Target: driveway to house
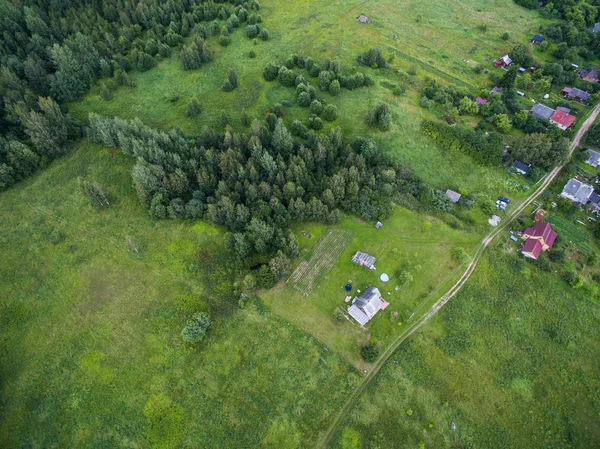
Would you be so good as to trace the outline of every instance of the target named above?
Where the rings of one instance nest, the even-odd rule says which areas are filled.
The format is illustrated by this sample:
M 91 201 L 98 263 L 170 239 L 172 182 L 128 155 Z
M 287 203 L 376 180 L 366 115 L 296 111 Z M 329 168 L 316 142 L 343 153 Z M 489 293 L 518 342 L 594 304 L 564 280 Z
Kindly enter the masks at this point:
M 340 410 L 329 428 L 316 445 L 317 449 L 325 449 L 345 418 L 388 359 L 404 341 L 432 317 L 453 297 L 459 292 L 466 283 L 475 269 L 483 252 L 493 240 L 504 232 L 515 218 L 543 193 L 546 188 L 558 177 L 564 166 L 554 168 L 546 177 L 538 188 L 525 200 L 520 204 L 504 219 L 502 224 L 493 229 L 488 235 L 484 237 L 473 253 L 473 257 L 466 267 L 465 271 L 454 285 L 423 315 L 414 322 L 397 337 L 383 352 L 379 358 L 372 366 L 371 370 L 365 377 Z M 572 142 L 569 153 L 570 157 L 584 135 L 600 113 L 600 103 L 592 111 L 576 134 Z

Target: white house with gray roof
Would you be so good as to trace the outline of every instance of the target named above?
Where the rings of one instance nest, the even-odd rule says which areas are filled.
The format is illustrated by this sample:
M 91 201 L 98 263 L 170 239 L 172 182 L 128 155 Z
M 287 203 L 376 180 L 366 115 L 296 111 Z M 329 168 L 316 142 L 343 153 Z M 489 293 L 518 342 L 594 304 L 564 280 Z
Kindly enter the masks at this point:
M 589 149 L 588 150 L 587 149 L 588 153 L 589 156 L 586 162 L 589 165 L 595 168 L 599 168 L 597 167 L 600 166 L 600 153 L 596 151 Z
M 379 290 L 375 287 L 369 286 L 360 296 L 353 299 L 352 304 L 347 308 L 348 312 L 359 324 L 363 325 L 372 319 L 379 310 L 383 310 L 387 304 L 384 300 Z
M 593 187 L 578 180 L 573 178 L 568 181 L 560 195 L 560 196 L 564 198 L 583 205 L 587 204 L 591 196 L 594 191 Z

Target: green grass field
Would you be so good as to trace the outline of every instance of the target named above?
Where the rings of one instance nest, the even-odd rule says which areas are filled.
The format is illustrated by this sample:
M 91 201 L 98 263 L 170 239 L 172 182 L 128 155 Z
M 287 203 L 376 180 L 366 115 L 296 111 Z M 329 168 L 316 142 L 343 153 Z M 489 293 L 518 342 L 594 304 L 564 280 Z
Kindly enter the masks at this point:
M 597 370 L 598 347 L 596 330 L 600 322 L 600 309 L 554 276 L 531 268 L 528 263 L 495 248 L 483 259 L 474 276 L 458 296 L 452 300 L 434 320 L 398 349 L 363 395 L 338 433 L 332 447 L 341 448 L 379 447 L 416 448 L 422 442 L 425 448 L 460 447 L 493 448 L 559 448 L 594 447 L 600 439 L 600 430 L 597 425 L 600 402 L 600 385 Z
M 61 160 L 0 196 L 0 246 L 4 249 L 0 264 L 0 335 L 1 367 L 0 448 L 89 448 L 256 448 L 287 439 L 293 447 L 312 448 L 369 366 L 360 359 L 359 348 L 371 340 L 384 347 L 454 281 L 462 269 L 449 257 L 454 246 L 472 251 L 488 228 L 478 207 L 470 212 L 478 221 L 470 229 L 454 229 L 439 219 L 397 206 L 382 228 L 346 215 L 338 225 L 293 224 L 302 251 L 293 266 L 309 261 L 321 239 L 332 230 L 353 234 L 339 258 L 314 277 L 307 297 L 282 281 L 271 291 L 262 291 L 243 308 L 219 298 L 214 284 L 230 274 L 221 262 L 224 231 L 200 221 L 152 220 L 132 188 L 131 171 L 134 160 L 83 139 Z M 346 70 L 373 74 L 375 86 L 338 95 L 317 94 L 338 107 L 339 119 L 324 127 L 340 126 L 349 139 L 365 135 L 432 185 L 479 194 L 479 199 L 507 195 L 517 201 L 527 193 L 502 168 L 480 168 L 465 154 L 443 152 L 420 133 L 420 122 L 436 113 L 418 107 L 421 88 L 428 76 L 477 89 L 488 84 L 488 78 L 471 70 L 479 63 L 488 63 L 539 28 L 538 13 L 517 7 L 512 0 L 408 1 L 401 3 L 386 0 L 319 3 L 264 0 L 260 10 L 272 40 L 255 44 L 238 29 L 232 35 L 232 44 L 224 49 L 209 37 L 215 60 L 198 70 L 184 72 L 176 54 L 146 72 L 130 74 L 137 87 L 119 87 L 110 102 L 100 98 L 99 80 L 86 97 L 69 105 L 70 112 L 84 121 L 90 112 L 130 119 L 137 117 L 158 129 L 180 128 L 191 135 L 218 124 L 223 110 L 231 117 L 234 129 L 241 130 L 241 110 L 260 119 L 273 104 L 292 100 L 284 121 L 306 120 L 309 111 L 295 105 L 293 89 L 262 80 L 262 68 L 270 61 L 282 63 L 289 54 L 301 52 L 319 61 L 335 57 Z M 349 416 L 344 434 L 350 443 L 333 442 L 347 449 L 358 431 L 365 447 L 459 447 L 573 447 L 600 440 L 596 424 L 599 406 L 595 332 L 600 315 L 596 308 L 552 276 L 496 251 L 478 270 L 468 286 L 431 325 L 401 347 Z M 344 285 L 350 280 L 356 290 L 377 285 L 391 305 L 363 328 L 351 320 L 333 321 L 334 309 L 346 307 Z M 208 339 L 194 348 L 183 343 L 180 330 L 195 312 L 216 311 Z M 381 101 L 390 103 L 395 125 L 386 134 L 366 127 L 367 109 Z M 98 182 L 106 190 L 112 206 L 104 210 L 93 209 L 78 189 L 78 177 Z M 375 45 L 394 58 L 387 72 L 358 66 L 355 56 Z M 377 256 L 377 270 L 369 271 L 350 262 L 357 249 Z M 238 71 L 240 87 L 229 94 L 219 90 L 230 66 Z M 397 83 L 415 68 L 406 96 L 395 96 L 384 84 Z M 202 103 L 203 112 L 194 120 L 184 114 L 191 97 Z M 414 279 L 396 290 L 401 271 L 409 271 Z M 356 21 L 359 13 L 371 17 L 369 26 Z M 392 277 L 387 285 L 378 280 L 383 271 Z M 510 41 L 499 38 L 507 30 Z M 252 48 L 258 57 L 246 56 Z
M 4 252 L 0 262 L 2 381 L 2 408 L 0 412 L 0 447 L 79 447 L 259 447 L 271 427 L 284 423 L 288 432 L 297 432 L 303 447 L 311 447 L 327 418 L 335 412 L 358 377 L 351 366 L 310 336 L 256 303 L 241 311 L 237 306 L 216 319 L 207 342 L 196 348 L 185 347 L 179 333 L 191 315 L 207 308 L 205 282 L 193 267 L 201 250 L 212 250 L 222 238 L 221 231 L 202 223 L 153 221 L 139 203 L 131 184 L 131 162 L 118 153 L 84 142 L 69 155 L 19 187 L 0 195 L 0 239 Z M 112 206 L 104 211 L 95 211 L 77 189 L 77 176 L 98 180 L 108 191 Z M 155 424 L 152 409 L 164 420 Z M 126 242 L 135 238 L 137 253 Z

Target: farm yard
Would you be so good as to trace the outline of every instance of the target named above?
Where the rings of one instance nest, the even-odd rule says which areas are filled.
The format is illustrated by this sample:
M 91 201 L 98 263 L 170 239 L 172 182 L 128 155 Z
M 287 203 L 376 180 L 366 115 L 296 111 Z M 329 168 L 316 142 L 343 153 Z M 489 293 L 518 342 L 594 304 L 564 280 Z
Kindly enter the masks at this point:
M 337 229 L 339 230 L 328 230 L 320 240 L 307 260 L 301 262 L 294 271 L 286 282 L 299 292 L 306 296 L 316 287 L 320 278 L 328 273 L 338 260 L 341 254 L 352 240 L 352 234 L 346 231 Z
M 281 285 L 270 291 L 261 292 L 259 296 L 271 310 L 317 338 L 324 344 L 358 367 L 363 367 L 364 363 L 359 357 L 358 349 L 372 339 L 384 343 L 401 331 L 413 312 L 425 310 L 424 305 L 431 299 L 430 295 L 447 285 L 458 275 L 457 263 L 451 259 L 451 250 L 456 247 L 463 247 L 468 252 L 474 249 L 480 238 L 479 233 L 455 230 L 437 219 L 424 216 L 397 206 L 389 220 L 384 220 L 382 229 L 375 229 L 375 222 L 364 222 L 353 217 L 344 217 L 340 225 L 332 228 L 313 224 L 294 225 L 294 231 L 298 236 L 301 246 L 299 266 L 306 267 L 301 260 L 305 258 L 310 262 L 315 255 L 322 254 L 323 242 L 331 241 L 331 229 L 349 231 L 354 237 L 328 273 L 324 270 L 319 282 L 307 296 L 292 287 L 291 282 Z M 380 311 L 364 329 L 350 317 L 340 322 L 334 320 L 333 316 L 336 309 L 346 310 L 345 296 L 355 294 L 356 290 L 363 290 L 370 285 L 378 287 L 390 305 L 385 311 Z M 377 257 L 376 270 L 368 270 L 352 262 L 352 255 L 359 250 Z M 390 275 L 390 281 L 385 283 L 378 278 L 384 272 Z M 347 293 L 343 287 L 349 282 L 353 285 L 353 292 Z M 311 239 L 302 238 L 301 231 L 310 232 Z

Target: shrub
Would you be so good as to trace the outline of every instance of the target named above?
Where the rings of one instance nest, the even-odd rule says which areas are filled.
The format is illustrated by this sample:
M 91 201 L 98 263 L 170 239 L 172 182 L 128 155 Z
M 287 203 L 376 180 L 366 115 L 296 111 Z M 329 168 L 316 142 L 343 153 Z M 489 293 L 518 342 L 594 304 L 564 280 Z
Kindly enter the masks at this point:
M 308 127 L 315 130 L 319 130 L 322 129 L 323 125 L 323 121 L 317 116 L 313 114 L 311 114 L 308 118 Z
M 259 32 L 259 29 L 257 25 L 248 25 L 245 30 L 246 36 L 250 39 L 252 39 L 258 36 Z
M 267 81 L 272 81 L 276 79 L 278 75 L 279 70 L 279 66 L 273 63 L 269 63 L 265 67 L 263 71 L 263 78 Z
M 310 95 L 306 92 L 301 92 L 298 96 L 298 104 L 303 107 L 307 107 L 311 105 L 311 99 Z
M 462 263 L 468 260 L 469 256 L 465 249 L 461 247 L 456 247 L 452 249 L 451 254 L 452 258 L 457 262 Z
M 276 284 L 277 280 L 276 278 L 270 269 L 268 265 L 264 264 L 260 268 L 258 276 L 258 283 L 261 288 L 267 289 L 271 288 Z
M 111 90 L 109 89 L 105 83 L 102 83 L 101 86 L 101 97 L 106 101 L 108 101 L 112 99 L 113 97 Z
M 181 333 L 184 341 L 191 342 L 199 342 L 205 337 L 208 330 L 212 322 L 212 321 L 209 315 L 205 313 L 200 313 L 190 320 L 187 324 L 183 329 Z
M 234 87 L 229 80 L 225 80 L 225 81 L 221 87 L 221 90 L 224 92 L 230 92 L 234 90 Z
M 339 81 L 336 79 L 332 81 L 331 82 L 329 88 L 329 92 L 332 96 L 336 96 L 340 93 L 340 89 L 341 90 Z
M 300 121 L 297 120 L 292 123 L 290 130 L 292 134 L 301 138 L 307 138 L 308 136 L 308 130 L 305 125 L 300 122 Z
M 316 115 L 320 115 L 321 114 L 323 110 L 323 106 L 321 102 L 315 99 L 310 104 L 310 112 Z
M 269 31 L 265 28 L 263 28 L 260 30 L 259 37 L 264 41 L 265 41 L 269 40 L 270 36 L 270 35 Z
M 333 319 L 336 323 L 340 323 L 344 321 L 345 319 L 345 314 L 339 307 L 335 309 L 333 315 Z
M 224 47 L 228 46 L 231 42 L 229 36 L 221 36 L 219 39 L 219 44 Z
M 392 121 L 391 114 L 390 110 L 388 105 L 384 103 L 380 103 L 379 105 L 369 111 L 367 118 L 367 124 L 370 126 L 376 126 L 382 131 L 386 131 L 390 129 Z
M 387 62 L 378 48 L 371 48 L 366 52 L 358 56 L 358 62 L 363 65 L 376 68 L 387 68 Z
M 375 344 L 369 344 L 369 345 L 362 347 L 360 352 L 362 359 L 368 363 L 371 363 L 378 359 L 379 353 L 379 347 Z
M 230 68 L 228 74 L 228 80 L 234 88 L 237 88 L 238 86 L 238 81 L 237 74 L 234 69 Z
M 256 57 L 256 51 L 255 53 L 254 49 L 251 49 L 248 54 L 248 57 L 251 58 L 251 59 Z
M 201 107 L 199 103 L 196 99 L 192 99 L 188 104 L 186 112 L 186 115 L 191 118 L 196 117 L 200 114 L 201 110 Z
M 322 115 L 321 115 L 323 119 L 330 122 L 336 120 L 337 116 L 337 110 L 335 106 L 333 105 L 327 105 L 323 110 Z

